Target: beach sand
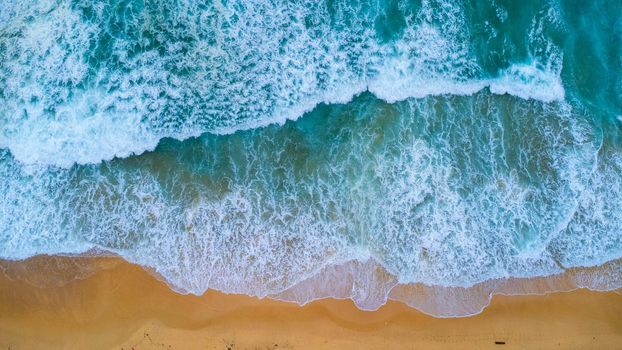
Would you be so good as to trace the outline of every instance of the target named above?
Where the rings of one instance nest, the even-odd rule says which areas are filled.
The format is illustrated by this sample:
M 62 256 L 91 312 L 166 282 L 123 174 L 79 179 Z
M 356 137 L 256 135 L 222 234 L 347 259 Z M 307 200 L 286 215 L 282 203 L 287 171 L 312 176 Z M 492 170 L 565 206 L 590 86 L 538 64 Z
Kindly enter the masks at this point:
M 483 313 L 472 317 L 443 319 L 431 317 L 397 302 L 390 302 L 375 312 L 360 311 L 350 300 L 319 300 L 301 307 L 295 304 L 211 291 L 200 297 L 175 293 L 143 269 L 117 258 L 82 258 L 37 257 L 23 262 L 1 262 L 0 267 L 0 349 L 279 349 L 622 349 L 622 295 L 618 292 L 592 292 L 584 290 L 538 296 L 495 296 Z M 69 276 L 78 272 L 83 274 L 82 279 L 66 280 Z

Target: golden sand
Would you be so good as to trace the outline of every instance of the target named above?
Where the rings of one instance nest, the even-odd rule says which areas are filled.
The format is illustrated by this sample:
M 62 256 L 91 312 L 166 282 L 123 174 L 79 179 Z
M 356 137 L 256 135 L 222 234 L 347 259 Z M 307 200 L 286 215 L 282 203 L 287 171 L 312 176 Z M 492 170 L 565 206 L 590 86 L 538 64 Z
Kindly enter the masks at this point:
M 177 294 L 141 268 L 117 258 L 60 258 L 38 257 L 25 262 L 3 262 L 0 266 L 0 349 L 316 349 L 622 349 L 622 295 L 615 292 L 591 292 L 584 290 L 540 296 L 495 296 L 491 304 L 482 314 L 465 318 L 441 319 L 428 316 L 397 302 L 390 302 L 376 312 L 359 311 L 349 300 L 322 299 L 301 307 L 295 304 L 210 291 L 201 297 Z M 70 281 L 64 280 L 78 269 L 85 272 L 83 278 Z

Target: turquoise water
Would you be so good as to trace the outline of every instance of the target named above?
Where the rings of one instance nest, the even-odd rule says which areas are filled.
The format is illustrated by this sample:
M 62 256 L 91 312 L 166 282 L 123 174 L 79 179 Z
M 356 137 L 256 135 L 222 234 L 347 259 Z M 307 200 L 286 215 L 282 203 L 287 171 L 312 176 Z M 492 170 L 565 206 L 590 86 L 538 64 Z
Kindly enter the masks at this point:
M 494 279 L 555 275 L 573 267 L 597 266 L 622 257 L 622 50 L 622 3 L 618 1 L 291 1 L 55 1 L 17 2 L 2 0 L 0 18 L 0 258 L 22 259 L 39 254 L 74 254 L 97 249 L 119 254 L 128 260 L 155 269 L 175 290 L 200 294 L 209 288 L 261 296 L 278 294 L 329 267 L 355 261 L 375 261 L 400 283 L 463 288 Z M 376 295 L 379 285 L 361 281 L 351 296 Z M 598 277 L 609 288 L 618 288 L 622 273 L 618 269 Z M 300 302 L 319 297 L 310 292 Z

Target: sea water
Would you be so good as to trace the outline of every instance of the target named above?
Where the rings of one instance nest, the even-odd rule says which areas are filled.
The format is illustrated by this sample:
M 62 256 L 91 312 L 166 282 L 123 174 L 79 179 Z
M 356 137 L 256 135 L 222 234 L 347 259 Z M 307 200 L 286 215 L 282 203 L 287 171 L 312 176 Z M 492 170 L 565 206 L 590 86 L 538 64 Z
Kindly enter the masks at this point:
M 384 303 L 393 286 L 421 285 L 465 289 L 502 279 L 552 276 L 576 267 L 594 267 L 621 259 L 622 255 L 622 1 L 340 1 L 67 0 L 23 1 L 0 0 L 0 259 L 23 259 L 40 254 L 79 254 L 94 250 L 112 252 L 155 271 L 176 291 L 200 294 L 208 289 L 262 296 L 283 295 L 297 287 L 296 295 L 285 298 L 303 302 L 325 296 L 352 297 L 363 308 L 373 309 Z M 345 266 L 355 266 L 357 281 L 350 292 L 327 286 L 301 292 L 300 286 L 322 273 L 333 276 Z M 621 287 L 622 271 L 616 265 L 591 277 L 607 290 Z M 374 272 L 379 268 L 387 275 L 379 281 Z

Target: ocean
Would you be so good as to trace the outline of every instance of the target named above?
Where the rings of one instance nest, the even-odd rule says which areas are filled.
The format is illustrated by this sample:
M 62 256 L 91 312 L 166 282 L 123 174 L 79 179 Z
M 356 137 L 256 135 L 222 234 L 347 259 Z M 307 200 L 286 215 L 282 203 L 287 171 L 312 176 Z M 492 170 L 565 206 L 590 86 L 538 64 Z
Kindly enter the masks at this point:
M 0 0 L 0 259 L 19 260 L 42 254 L 61 255 L 113 253 L 151 270 L 178 292 L 200 294 L 210 289 L 262 297 L 273 296 L 303 303 L 321 297 L 351 298 L 363 310 L 381 307 L 395 287 L 419 286 L 466 290 L 503 280 L 554 276 L 573 269 L 607 266 L 582 279 L 581 286 L 608 290 L 622 287 L 622 149 L 622 1 L 503 1 L 499 0 L 345 1 L 64 0 L 24 1 Z M 465 296 L 450 304 L 456 315 L 480 302 Z M 447 294 L 427 295 L 441 303 Z M 453 315 L 450 307 L 442 315 Z

